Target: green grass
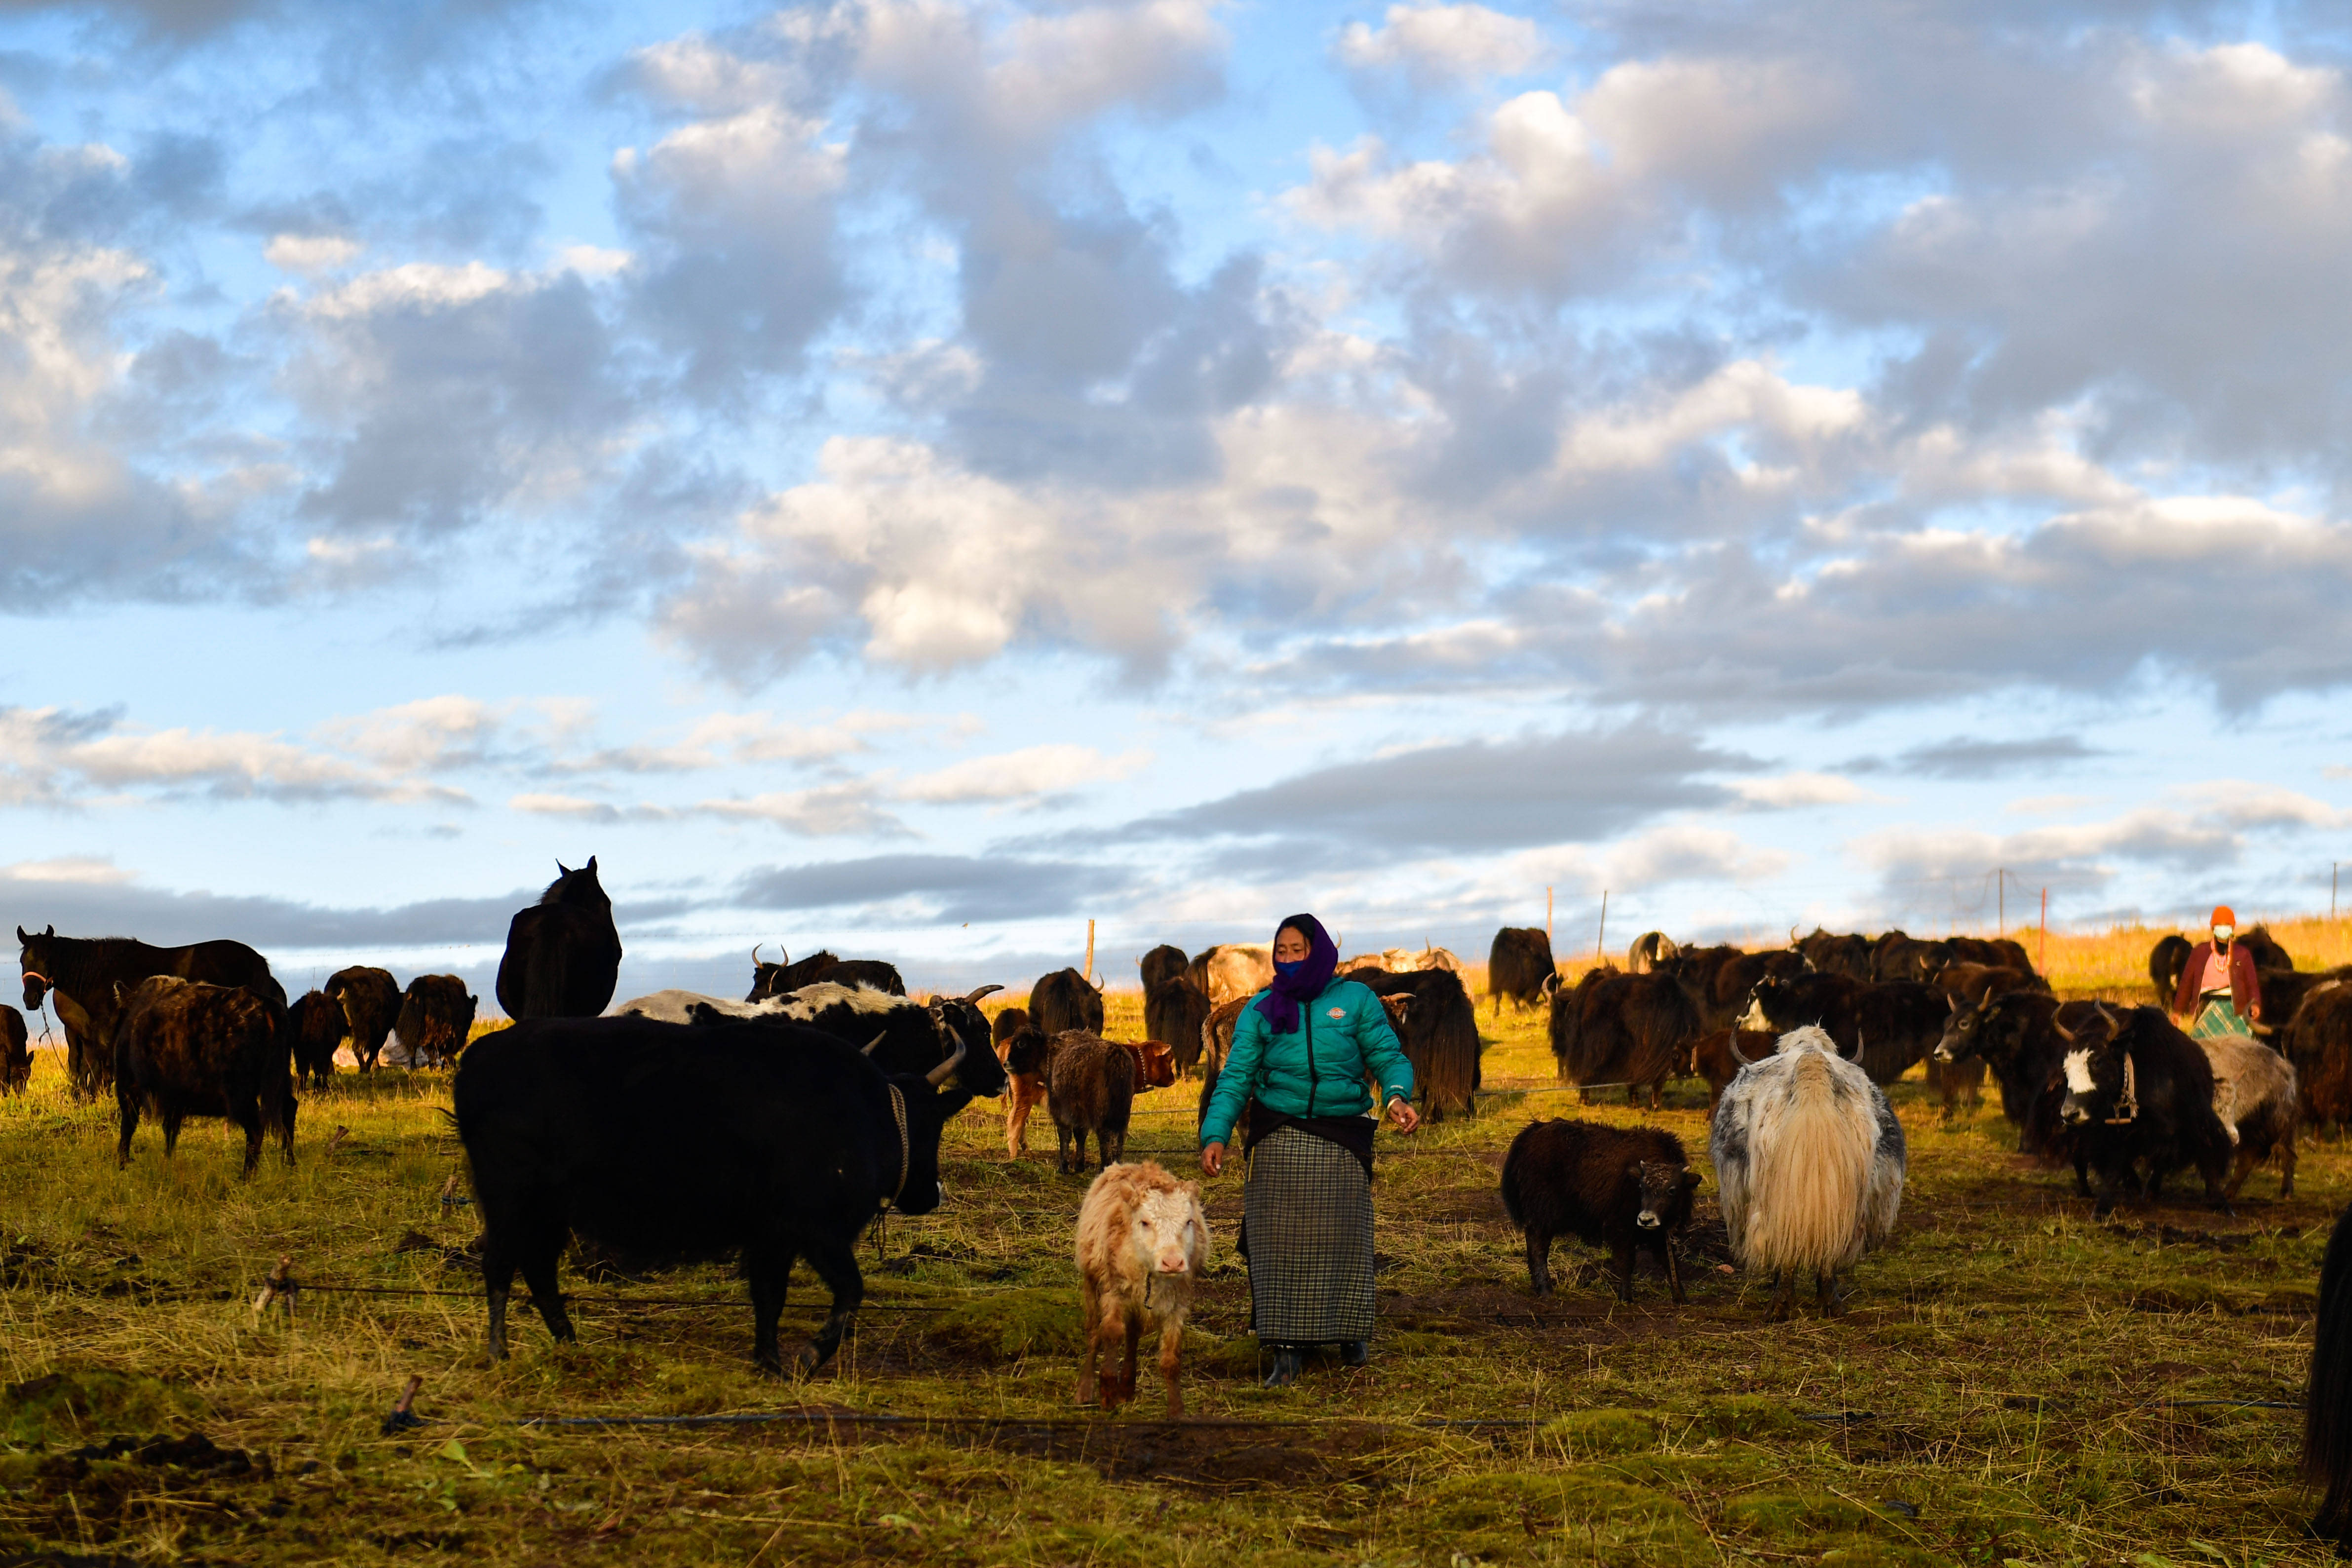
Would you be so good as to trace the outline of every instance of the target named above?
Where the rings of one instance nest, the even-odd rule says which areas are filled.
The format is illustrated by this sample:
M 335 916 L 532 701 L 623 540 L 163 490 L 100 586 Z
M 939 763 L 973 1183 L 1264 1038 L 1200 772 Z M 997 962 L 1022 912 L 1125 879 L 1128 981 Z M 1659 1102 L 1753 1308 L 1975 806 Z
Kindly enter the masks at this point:
M 1586 1249 L 1566 1247 L 1561 1296 L 1538 1304 L 1494 1192 L 1502 1149 L 1529 1114 L 1576 1113 L 1574 1094 L 1494 1092 L 1479 1118 L 1383 1139 L 1376 1196 L 1384 1333 L 1369 1370 L 1316 1363 L 1293 1391 L 1261 1390 L 1234 1238 L 1239 1176 L 1208 1184 L 1220 1251 L 1187 1343 L 1188 1401 L 1195 1416 L 1300 1423 L 1173 1430 L 1129 1413 L 1105 1426 L 1068 1427 L 1077 1325 L 1069 1232 L 1085 1184 L 1052 1172 L 1050 1123 L 1034 1123 L 1029 1159 L 1008 1166 L 992 1102 L 950 1129 L 946 1208 L 887 1228 L 884 1265 L 864 1248 L 873 1306 L 834 1368 L 801 1386 L 754 1374 L 742 1288 L 725 1269 L 688 1270 L 640 1283 L 565 1273 L 583 1339 L 560 1349 L 520 1311 L 510 1363 L 485 1360 L 470 1209 L 438 1201 L 458 1161 L 442 1077 L 383 1073 L 305 1097 L 294 1168 L 269 1153 L 249 1184 L 221 1124 L 193 1123 L 169 1165 L 150 1125 L 127 1172 L 113 1168 L 111 1108 L 74 1106 L 45 1054 L 31 1092 L 0 1114 L 0 1553 L 41 1549 L 144 1561 L 573 1563 L 2315 1563 L 2291 1411 L 2166 1406 L 2181 1398 L 2297 1398 L 2326 1228 L 2352 1182 L 2341 1145 L 2306 1145 L 2295 1200 L 2258 1172 L 2231 1220 L 2185 1199 L 2094 1224 L 2065 1177 L 2021 1166 L 1994 1109 L 1947 1130 L 1916 1082 L 1897 1089 L 1914 1157 L 1897 1242 L 1854 1270 L 1847 1315 L 1767 1326 L 1758 1283 L 1718 1270 L 1711 1180 L 1694 1237 L 1691 1306 L 1676 1311 L 1647 1264 L 1631 1308 L 1614 1302 Z M 546 1429 L 519 1424 L 530 1415 L 685 1415 L 790 1406 L 1003 1421 L 1001 1425 Z M 308 1281 L 467 1292 L 412 1297 L 310 1292 L 256 1321 L 251 1300 L 280 1254 Z M 1490 1083 L 1549 1082 L 1538 1019 L 1505 1018 L 1486 1065 Z M 1704 1090 L 1682 1083 L 1658 1120 L 1704 1157 Z M 379 1422 L 411 1374 L 423 1376 L 422 1432 L 385 1437 Z M 250 1469 L 186 1448 L 176 1465 L 140 1444 L 194 1432 L 249 1457 Z M 1187 1146 L 1183 1113 L 1139 1118 L 1135 1151 Z M 798 1280 L 787 1334 L 812 1327 L 822 1291 Z M 1150 1095 L 1139 1109 L 1189 1113 L 1196 1084 Z M 1134 998 L 1113 996 L 1112 1034 L 1139 1034 Z M 1430 1418 L 1518 1420 L 1483 1429 L 1414 1426 Z M 1622 1124 L 1643 1118 L 1616 1103 L 1582 1113 Z M 1160 1399 L 1147 1355 L 1141 1415 Z M 628 1307 L 606 1297 L 709 1301 Z

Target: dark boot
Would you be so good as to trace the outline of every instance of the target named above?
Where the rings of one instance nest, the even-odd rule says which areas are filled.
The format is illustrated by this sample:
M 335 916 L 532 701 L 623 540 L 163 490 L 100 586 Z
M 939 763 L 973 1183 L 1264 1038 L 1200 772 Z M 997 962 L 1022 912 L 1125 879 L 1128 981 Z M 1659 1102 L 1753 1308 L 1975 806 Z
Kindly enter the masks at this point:
M 1299 1349 L 1294 1346 L 1283 1345 L 1273 1347 L 1272 1367 L 1264 1381 L 1264 1386 L 1271 1388 L 1287 1387 L 1293 1385 L 1302 1370 L 1303 1357 Z
M 1341 1348 L 1341 1358 L 1344 1365 L 1352 1368 L 1360 1368 L 1368 1364 L 1370 1357 L 1369 1341 L 1364 1340 L 1343 1342 Z

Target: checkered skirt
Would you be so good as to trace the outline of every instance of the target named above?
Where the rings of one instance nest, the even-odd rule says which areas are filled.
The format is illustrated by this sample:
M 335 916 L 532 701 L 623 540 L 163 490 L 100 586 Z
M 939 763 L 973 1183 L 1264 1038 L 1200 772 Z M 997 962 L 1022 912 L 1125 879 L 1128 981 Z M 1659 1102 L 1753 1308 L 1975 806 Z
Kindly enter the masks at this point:
M 1244 1204 L 1254 1322 L 1260 1343 L 1309 1344 L 1371 1339 L 1374 1328 L 1373 1211 L 1369 1180 L 1355 1154 L 1291 1125 L 1271 1133 L 1251 1151 Z

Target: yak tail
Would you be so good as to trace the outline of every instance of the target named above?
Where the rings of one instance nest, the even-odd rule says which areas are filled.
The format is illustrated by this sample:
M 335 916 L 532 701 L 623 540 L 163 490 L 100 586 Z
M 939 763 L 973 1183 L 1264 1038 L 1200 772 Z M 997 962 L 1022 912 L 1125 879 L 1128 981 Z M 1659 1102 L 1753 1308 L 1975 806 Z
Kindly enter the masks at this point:
M 2352 1541 L 2352 1208 L 2337 1220 L 2324 1259 L 2306 1405 L 2303 1462 L 2307 1474 L 2325 1486 L 2325 1496 L 2312 1526 L 2315 1533 L 2336 1542 L 2340 1550 Z
M 1833 1065 L 1817 1051 L 1798 1052 L 1787 1089 L 1760 1095 L 1750 1145 L 1751 1192 L 1741 1256 L 1752 1267 L 1837 1271 L 1860 1256 L 1864 1242 L 1863 1218 L 1876 1138 L 1875 1117 L 1867 1098 L 1839 1091 Z

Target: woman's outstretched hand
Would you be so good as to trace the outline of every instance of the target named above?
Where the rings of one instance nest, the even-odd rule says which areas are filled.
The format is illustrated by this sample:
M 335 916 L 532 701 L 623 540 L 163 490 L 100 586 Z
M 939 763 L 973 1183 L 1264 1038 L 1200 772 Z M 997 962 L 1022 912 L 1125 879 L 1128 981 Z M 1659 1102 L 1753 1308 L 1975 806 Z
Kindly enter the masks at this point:
M 1401 1133 L 1410 1134 L 1416 1129 L 1420 1120 L 1417 1113 L 1409 1102 L 1397 1097 L 1389 1103 L 1388 1113 Z
M 1222 1143 L 1213 1143 L 1202 1148 L 1201 1166 L 1205 1174 L 1213 1177 L 1221 1175 L 1226 1145 Z

